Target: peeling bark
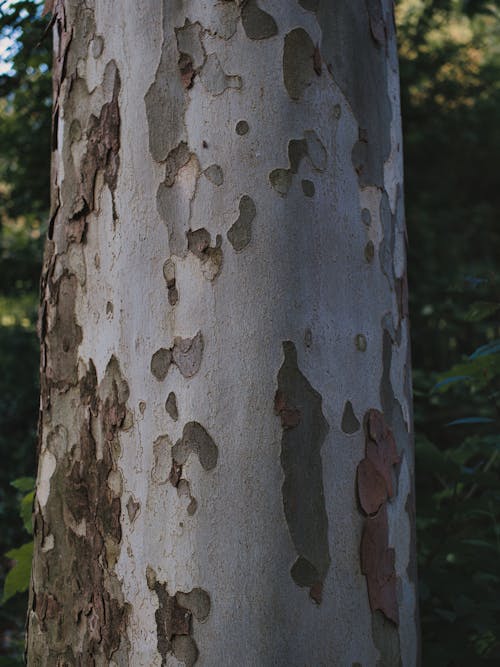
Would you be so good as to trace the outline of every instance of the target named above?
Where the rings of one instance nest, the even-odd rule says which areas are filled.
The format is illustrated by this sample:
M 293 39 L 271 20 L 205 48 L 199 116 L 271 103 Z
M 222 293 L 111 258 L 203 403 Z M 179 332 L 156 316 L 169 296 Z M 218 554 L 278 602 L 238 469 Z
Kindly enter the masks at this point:
M 112 2 L 47 1 L 54 32 L 54 79 L 52 201 L 41 285 L 41 403 L 34 560 L 28 623 L 27 664 L 159 667 L 166 665 L 364 665 L 416 667 L 417 661 L 411 394 L 398 85 L 392 5 L 388 0 L 293 0 L 234 0 L 137 3 L 125 0 L 118 15 Z

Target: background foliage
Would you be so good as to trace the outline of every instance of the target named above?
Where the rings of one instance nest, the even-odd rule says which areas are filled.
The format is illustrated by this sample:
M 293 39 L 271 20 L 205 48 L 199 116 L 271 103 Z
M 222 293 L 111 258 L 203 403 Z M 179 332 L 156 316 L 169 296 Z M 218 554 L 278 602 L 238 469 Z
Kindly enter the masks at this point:
M 500 10 L 497 2 L 478 0 L 398 0 L 397 5 L 405 150 L 407 220 L 410 240 L 409 273 L 412 325 L 417 465 L 417 516 L 424 667 L 465 667 L 500 664 L 500 437 L 498 430 L 500 403 L 500 288 L 495 261 L 500 255 L 500 195 L 496 157 L 500 152 Z M 4 603 L 0 608 L 0 666 L 20 665 L 26 595 L 13 593 L 27 581 L 22 571 L 30 557 L 25 528 L 29 529 L 30 479 L 33 474 L 38 396 L 38 347 L 35 330 L 38 281 L 48 202 L 50 119 L 50 40 L 44 36 L 47 21 L 41 19 L 41 0 L 0 1 L 0 205 L 0 453 L 0 554 L 4 554 L 0 567 Z

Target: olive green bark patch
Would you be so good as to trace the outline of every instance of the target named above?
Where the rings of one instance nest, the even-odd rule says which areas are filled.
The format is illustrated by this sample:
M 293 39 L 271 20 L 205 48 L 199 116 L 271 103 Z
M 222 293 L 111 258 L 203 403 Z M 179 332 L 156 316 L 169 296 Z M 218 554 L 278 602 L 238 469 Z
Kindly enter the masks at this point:
M 227 234 L 228 240 L 236 251 L 241 251 L 250 243 L 252 235 L 252 222 L 256 215 L 256 208 L 253 199 L 247 195 L 243 195 L 240 200 L 239 205 L 239 217 L 232 225 Z
M 294 100 L 299 100 L 317 76 L 314 67 L 314 62 L 315 46 L 307 32 L 302 28 L 296 28 L 287 34 L 284 41 L 283 62 L 283 67 L 284 85 L 290 97 Z
M 241 12 L 242 24 L 245 32 L 248 38 L 254 40 L 266 39 L 276 35 L 278 31 L 276 23 L 272 16 L 261 9 L 258 5 L 257 0 L 248 0 L 243 6 Z
M 275 398 L 275 412 L 280 416 L 283 429 L 281 445 L 281 463 L 285 477 L 282 488 L 283 503 L 286 521 L 298 556 L 291 570 L 291 575 L 296 584 L 310 589 L 310 595 L 318 604 L 321 600 L 322 587 L 331 563 L 328 539 L 328 520 L 324 498 L 321 448 L 330 428 L 322 412 L 322 398 L 298 368 L 296 347 L 290 340 L 283 343 L 284 361 L 278 373 L 278 388 Z

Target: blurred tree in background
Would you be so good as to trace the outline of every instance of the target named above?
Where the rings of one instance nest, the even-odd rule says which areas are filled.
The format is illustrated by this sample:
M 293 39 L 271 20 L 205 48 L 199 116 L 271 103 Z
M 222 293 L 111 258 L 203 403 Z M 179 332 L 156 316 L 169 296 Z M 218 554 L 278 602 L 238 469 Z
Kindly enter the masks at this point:
M 3 553 L 28 541 L 18 510 L 18 503 L 23 492 L 11 486 L 10 482 L 19 477 L 33 475 L 38 406 L 38 341 L 36 337 L 38 290 L 44 229 L 49 206 L 49 162 L 51 86 L 50 72 L 51 50 L 50 36 L 42 40 L 48 21 L 41 19 L 41 2 L 25 1 L 21 2 L 0 2 L 0 327 L 0 504 L 0 577 L 2 588 L 5 576 L 12 563 Z M 23 663 L 15 657 L 23 654 L 18 642 L 22 637 L 27 597 L 18 594 L 0 607 L 0 665 L 18 665 Z
M 417 463 L 417 515 L 424 667 L 466 667 L 500 664 L 500 439 L 498 428 L 500 405 L 500 284 L 495 263 L 500 255 L 500 195 L 496 157 L 500 152 L 500 3 L 486 0 L 398 0 L 397 7 L 405 152 L 407 222 L 410 242 L 409 257 Z M 0 1 L 0 320 L 0 524 L 0 555 L 27 541 L 17 507 L 26 486 L 10 487 L 11 480 L 33 474 L 38 398 L 38 345 L 35 330 L 42 242 L 49 209 L 50 75 L 50 35 L 45 35 L 48 21 L 41 18 L 41 0 Z M 22 636 L 26 598 L 19 593 L 0 607 L 0 665 L 22 665 L 18 641 Z M 4 557 L 0 566 L 1 585 L 13 561 Z

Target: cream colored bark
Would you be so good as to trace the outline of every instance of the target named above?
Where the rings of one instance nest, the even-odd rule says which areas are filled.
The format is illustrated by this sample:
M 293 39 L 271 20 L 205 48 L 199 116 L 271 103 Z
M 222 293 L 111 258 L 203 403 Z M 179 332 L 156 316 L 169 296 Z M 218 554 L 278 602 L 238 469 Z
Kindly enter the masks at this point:
M 53 205 L 42 285 L 42 408 L 34 558 L 28 639 L 28 665 L 235 666 L 414 666 L 417 661 L 412 482 L 413 454 L 398 78 L 392 4 L 387 0 L 204 0 L 166 1 L 56 0 L 51 3 L 55 21 Z

